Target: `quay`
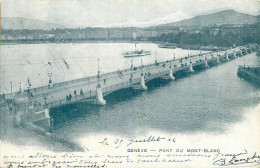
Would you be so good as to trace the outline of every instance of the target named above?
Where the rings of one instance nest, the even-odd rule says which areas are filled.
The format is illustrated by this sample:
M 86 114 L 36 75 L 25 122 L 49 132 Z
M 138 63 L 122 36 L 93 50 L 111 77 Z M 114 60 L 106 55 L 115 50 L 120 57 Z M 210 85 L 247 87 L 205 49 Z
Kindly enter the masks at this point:
M 133 64 L 127 69 L 101 74 L 98 67 L 97 75 L 74 80 L 57 83 L 53 82 L 50 75 L 48 85 L 36 88 L 31 88 L 27 90 L 6 94 L 4 98 L 6 100 L 1 100 L 0 109 L 2 114 L 3 109 L 11 115 L 14 125 L 44 135 L 48 139 L 53 139 L 62 143 L 66 143 L 57 136 L 54 139 L 51 134 L 53 125 L 53 121 L 51 118 L 50 109 L 70 104 L 81 102 L 89 103 L 99 105 L 105 105 L 106 103 L 104 97 L 109 94 L 121 89 L 130 88 L 140 90 L 147 90 L 146 82 L 156 79 L 171 80 L 173 81 L 184 73 L 193 73 L 196 71 L 208 68 L 234 59 L 255 51 L 257 47 L 255 44 L 250 44 L 245 46 L 241 46 L 234 48 L 218 52 L 213 52 L 195 55 L 191 56 L 189 55 L 183 58 L 174 59 L 161 62 L 156 61 L 152 64 L 135 67 Z M 68 144 L 74 148 L 79 148 L 68 142 L 66 142 Z M 42 125 L 35 124 L 36 122 Z
M 260 86 L 260 65 L 245 65 L 245 62 L 243 66 L 239 65 L 237 72 L 237 75 L 241 78 L 247 80 L 247 81 L 252 83 L 256 85 L 256 86 Z M 260 47 L 257 47 L 255 51 L 256 52 L 256 56 L 259 57 L 260 53 Z
M 260 86 L 260 66 L 241 66 L 241 64 L 238 68 L 237 75 L 242 78 L 257 85 L 258 86 Z

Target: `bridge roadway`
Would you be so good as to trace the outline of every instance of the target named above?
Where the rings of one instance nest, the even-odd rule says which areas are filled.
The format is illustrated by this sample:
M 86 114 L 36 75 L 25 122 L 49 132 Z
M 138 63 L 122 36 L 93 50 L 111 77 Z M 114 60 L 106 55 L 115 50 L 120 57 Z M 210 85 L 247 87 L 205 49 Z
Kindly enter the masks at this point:
M 103 96 L 123 88 L 130 88 L 146 90 L 145 82 L 157 78 L 162 78 L 174 80 L 174 73 L 181 70 L 189 71 L 193 72 L 193 67 L 198 66 L 203 66 L 207 67 L 209 62 L 213 61 L 218 62 L 221 60 L 229 60 L 230 57 L 238 55 L 243 56 L 242 51 L 247 53 L 247 47 L 237 47 L 229 50 L 201 55 L 194 56 L 165 61 L 147 65 L 140 66 L 108 73 L 101 74 L 98 81 L 98 76 L 93 76 L 60 83 L 48 84 L 51 86 L 46 86 L 28 89 L 30 94 L 23 92 L 17 93 L 13 93 L 13 95 L 6 95 L 10 98 L 14 97 L 14 101 L 16 113 L 25 113 L 22 111 L 30 111 L 37 112 L 67 104 L 81 101 L 85 101 L 97 104 L 105 104 Z M 66 97 L 69 94 L 73 95 L 72 96 L 71 100 L 67 102 Z M 79 94 L 82 88 L 83 94 Z M 73 94 L 75 90 L 77 94 Z M 249 45 L 248 49 L 250 49 Z

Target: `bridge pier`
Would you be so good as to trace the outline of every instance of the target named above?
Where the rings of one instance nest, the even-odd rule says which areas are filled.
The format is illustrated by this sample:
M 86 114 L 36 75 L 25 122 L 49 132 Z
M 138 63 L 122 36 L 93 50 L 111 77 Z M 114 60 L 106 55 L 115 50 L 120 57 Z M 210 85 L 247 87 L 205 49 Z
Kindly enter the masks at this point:
M 243 56 L 243 53 L 241 49 L 240 52 L 240 56 Z
M 230 60 L 228 56 L 227 52 L 225 54 L 227 62 L 229 60 Z
M 173 75 L 172 69 L 171 67 L 169 73 L 169 77 L 171 80 L 175 80 L 175 77 Z
M 147 90 L 147 86 L 145 84 L 144 74 L 142 73 L 141 72 L 141 77 L 140 86 L 141 90 Z
M 234 52 L 233 50 L 233 55 L 236 59 L 237 57 L 235 50 Z
M 205 67 L 208 68 L 209 68 L 208 61 L 207 62 L 207 57 L 205 57 Z
M 46 119 L 48 119 L 48 125 L 50 129 L 51 123 L 50 122 L 49 109 L 44 109 L 44 111 Z
M 15 116 L 16 117 L 12 119 L 16 120 L 14 122 L 15 127 L 16 126 L 20 126 L 22 122 L 21 115 L 20 113 L 16 113 Z
M 51 79 L 50 78 L 48 85 L 49 89 L 53 88 L 53 84 Z
M 103 96 L 102 89 L 100 84 L 98 84 L 96 92 L 97 92 L 96 103 L 96 104 L 101 105 L 105 105 L 106 103 L 106 102 L 103 98 Z
M 217 56 L 217 63 L 219 64 L 220 63 L 219 56 L 218 54 Z
M 190 72 L 194 72 L 192 63 L 190 63 L 189 68 L 189 70 Z
M 50 118 L 49 113 L 49 109 L 44 109 L 45 116 L 46 118 Z

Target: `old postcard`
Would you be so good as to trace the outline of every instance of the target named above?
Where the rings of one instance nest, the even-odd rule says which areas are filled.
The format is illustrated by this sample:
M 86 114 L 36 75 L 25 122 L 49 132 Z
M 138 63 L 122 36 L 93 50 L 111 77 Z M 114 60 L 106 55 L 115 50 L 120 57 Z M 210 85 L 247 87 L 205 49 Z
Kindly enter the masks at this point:
M 85 168 L 89 167 L 124 168 L 170 168 L 175 167 L 182 168 L 260 167 L 260 0 L 85 0 L 1 0 L 0 83 L 0 168 Z

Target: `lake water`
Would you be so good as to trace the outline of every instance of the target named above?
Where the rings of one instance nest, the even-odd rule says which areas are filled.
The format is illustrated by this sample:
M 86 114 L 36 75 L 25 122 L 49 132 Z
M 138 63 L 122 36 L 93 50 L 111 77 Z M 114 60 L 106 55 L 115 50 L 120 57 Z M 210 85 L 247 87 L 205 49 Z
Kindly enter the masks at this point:
M 179 48 L 175 49 L 166 49 L 158 48 L 157 44 L 147 43 L 140 43 L 136 45 L 136 50 L 149 50 L 153 53 L 151 55 L 137 58 L 124 58 L 122 53 L 126 51 L 131 51 L 135 50 L 135 43 L 79 43 L 75 44 L 71 43 L 49 43 L 47 44 L 30 44 L 8 45 L 1 45 L 0 70 L 1 84 L 0 93 L 5 92 L 6 93 L 10 92 L 10 80 L 12 83 L 13 91 L 18 91 L 21 83 L 22 89 L 26 89 L 27 78 L 29 77 L 33 88 L 46 85 L 48 84 L 48 73 L 52 73 L 52 79 L 54 83 L 66 81 L 90 76 L 97 75 L 98 63 L 98 57 L 100 60 L 100 67 L 101 73 L 111 72 L 120 69 L 130 68 L 132 59 L 134 66 L 141 66 L 141 58 L 144 65 L 147 64 L 154 63 L 155 59 L 159 61 L 166 61 L 174 58 L 174 53 L 176 58 L 184 57 L 188 55 L 188 50 L 183 50 Z M 198 54 L 200 51 L 190 51 L 191 54 Z
M 91 134 L 106 134 L 119 135 L 123 137 L 135 137 L 146 133 L 151 130 L 160 132 L 171 133 L 191 134 L 201 132 L 216 134 L 225 132 L 230 127 L 236 123 L 242 122 L 244 118 L 250 110 L 258 105 L 260 101 L 260 92 L 259 87 L 253 85 L 241 79 L 236 75 L 237 71 L 238 65 L 244 65 L 244 59 L 247 65 L 260 65 L 260 60 L 253 53 L 248 55 L 211 68 L 175 81 L 161 81 L 157 80 L 147 83 L 148 91 L 134 91 L 130 89 L 118 91 L 105 97 L 108 105 L 102 106 L 95 106 L 82 103 L 76 104 L 53 110 L 52 115 L 54 119 L 55 132 L 73 141 L 86 138 Z M 129 68 L 131 63 L 131 59 L 125 59 L 122 55 L 122 51 L 134 50 L 134 44 L 124 43 L 83 43 L 81 44 L 41 44 L 1 45 L 1 92 L 5 91 L 8 92 L 10 87 L 10 81 L 12 81 L 14 90 L 18 90 L 19 86 L 19 81 L 22 81 L 22 87 L 25 87 L 26 80 L 28 76 L 30 77 L 33 87 L 46 85 L 48 81 L 47 72 L 52 73 L 54 82 L 73 79 L 97 74 L 97 58 L 100 58 L 101 72 L 108 72 L 120 69 Z M 160 61 L 172 59 L 175 53 L 177 58 L 188 55 L 188 50 L 176 49 L 159 49 L 156 44 L 137 44 L 137 49 L 152 50 L 152 56 L 141 57 L 144 64 L 153 63 L 156 58 Z M 132 61 L 136 67 L 141 64 L 141 58 L 136 58 Z M 196 54 L 200 51 L 191 51 L 191 54 Z M 65 65 L 64 60 L 67 62 L 68 66 Z
M 260 63 L 259 59 L 253 54 L 250 55 L 240 58 L 231 61 L 187 77 L 174 81 L 170 81 L 166 82 L 157 80 L 147 83 L 148 90 L 143 92 L 135 91 L 128 89 L 119 91 L 105 97 L 107 104 L 101 107 L 89 105 L 83 103 L 69 106 L 52 111 L 55 125 L 55 132 L 73 141 L 78 141 L 78 139 L 85 139 L 90 135 L 100 134 L 119 135 L 123 137 L 137 137 L 145 134 L 150 131 L 154 131 L 164 133 L 169 133 L 194 134 L 198 133 L 221 134 L 228 130 L 232 125 L 243 121 L 248 112 L 259 104 L 260 100 L 260 88 L 241 79 L 236 75 L 237 71 L 238 65 L 243 65 L 244 59 L 248 65 L 255 65 Z M 81 145 L 88 145 L 81 142 Z

